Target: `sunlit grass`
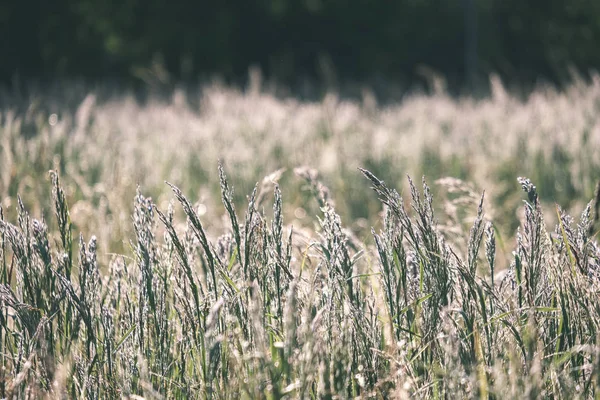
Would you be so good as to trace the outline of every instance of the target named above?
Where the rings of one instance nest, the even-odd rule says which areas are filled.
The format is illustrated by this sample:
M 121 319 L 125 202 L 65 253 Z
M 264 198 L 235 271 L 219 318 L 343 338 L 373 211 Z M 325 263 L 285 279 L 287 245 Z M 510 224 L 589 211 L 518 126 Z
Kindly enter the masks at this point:
M 540 89 L 524 102 L 508 96 L 496 82 L 494 97 L 477 102 L 443 95 L 407 97 L 401 104 L 376 107 L 329 96 L 320 104 L 281 100 L 262 92 L 243 93 L 223 88 L 207 88 L 194 99 L 178 91 L 170 101 L 154 99 L 142 106 L 128 96 L 100 102 L 89 94 L 74 113 L 47 100 L 22 111 L 2 111 L 0 131 L 0 361 L 0 397 L 283 398 L 406 398 L 596 398 L 600 392 L 599 324 L 600 252 L 597 241 L 599 197 L 592 192 L 600 174 L 600 80 L 578 84 L 561 93 Z M 582 213 L 577 222 L 554 202 Z M 427 176 L 420 185 L 405 176 Z

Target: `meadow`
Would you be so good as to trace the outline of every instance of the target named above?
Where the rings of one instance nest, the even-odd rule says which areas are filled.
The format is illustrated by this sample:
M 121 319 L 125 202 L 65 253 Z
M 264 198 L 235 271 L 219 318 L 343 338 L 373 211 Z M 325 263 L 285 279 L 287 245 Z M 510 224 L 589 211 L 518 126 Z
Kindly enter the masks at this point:
M 359 101 L 328 94 L 319 103 L 274 95 L 257 83 L 243 91 L 216 84 L 146 97 L 73 83 L 26 94 L 0 92 L 0 398 L 408 398 L 597 398 L 600 394 L 600 248 L 598 244 L 600 193 L 600 75 L 588 81 L 576 80 L 562 91 L 542 86 L 526 96 L 513 96 L 493 77 L 489 98 L 451 97 L 441 89 L 431 94 L 412 93 L 392 104 L 379 104 L 367 90 Z

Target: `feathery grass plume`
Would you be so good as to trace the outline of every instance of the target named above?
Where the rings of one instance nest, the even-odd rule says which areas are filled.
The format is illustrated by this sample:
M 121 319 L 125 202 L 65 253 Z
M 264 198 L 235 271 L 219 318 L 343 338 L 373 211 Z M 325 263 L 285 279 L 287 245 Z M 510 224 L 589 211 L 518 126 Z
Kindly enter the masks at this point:
M 524 221 L 522 226 L 523 230 L 517 233 L 517 249 L 515 255 L 515 265 L 519 271 L 520 278 L 524 284 L 525 296 L 525 300 L 529 307 L 535 307 L 538 303 L 542 292 L 547 291 L 548 285 L 546 285 L 549 272 L 547 261 L 548 249 L 549 244 L 544 222 L 543 215 L 540 205 L 536 188 L 530 180 L 526 178 L 519 177 L 518 180 L 521 185 L 523 190 L 527 193 L 529 202 L 525 202 L 525 212 Z M 520 303 L 521 308 L 524 303 Z
M 304 179 L 308 185 L 308 188 L 318 202 L 320 207 L 322 208 L 326 206 L 326 204 L 330 204 L 332 206 L 336 206 L 332 199 L 328 187 L 323 184 L 320 178 L 317 170 L 304 166 L 302 167 L 298 167 L 294 169 L 294 173 L 299 177 Z
M 495 283 L 494 284 L 495 270 L 494 272 L 495 265 L 496 243 L 493 223 L 490 221 L 488 221 L 485 226 L 485 233 L 486 237 L 485 246 L 486 257 L 490 270 L 491 286 L 494 287 Z
M 156 246 L 154 240 L 154 235 L 152 230 L 154 222 L 154 212 L 151 199 L 142 197 L 138 186 L 134 202 L 133 224 L 136 237 L 136 244 L 131 246 L 134 247 L 138 265 L 140 269 L 138 321 L 139 344 L 142 352 L 146 351 L 146 344 L 144 338 L 146 321 L 150 319 L 149 324 L 154 325 L 154 329 L 158 329 L 158 322 L 157 307 L 155 294 L 157 289 L 154 279 L 154 271 L 157 263 Z M 156 339 L 159 335 L 152 335 Z
M 225 173 L 222 161 L 219 161 L 218 166 L 220 186 L 221 186 L 221 193 L 222 201 L 229 216 L 231 222 L 233 234 L 236 243 L 237 257 L 243 260 L 241 250 L 241 238 L 240 229 L 233 201 L 233 189 L 229 187 Z M 248 266 L 243 264 L 244 275 L 245 279 L 254 278 L 248 275 Z
M 12 233 L 9 238 L 13 252 L 17 257 L 17 283 L 18 295 L 26 302 L 36 307 L 38 301 L 37 290 L 37 263 L 33 260 L 32 239 L 30 235 L 30 219 L 29 214 L 25 209 L 20 197 L 18 195 L 18 225 L 13 228 Z
M 189 320 L 193 329 L 193 335 L 196 341 L 198 339 L 199 329 L 198 324 L 202 321 L 204 321 L 204 308 L 201 304 L 200 291 L 195 274 L 189 262 L 186 250 L 175 230 L 172 220 L 163 214 L 159 209 L 154 206 L 160 220 L 166 228 L 168 236 L 174 247 L 177 260 L 182 268 L 188 285 L 181 283 L 183 285 L 182 289 L 185 290 L 188 286 L 191 291 L 193 303 L 192 315 L 195 315 Z M 189 306 L 185 309 L 190 310 Z
M 199 217 L 188 200 L 178 188 L 167 182 L 167 183 L 172 189 L 177 199 L 182 205 L 185 212 L 191 224 L 194 233 L 201 245 L 204 251 L 204 255 L 206 258 L 206 262 L 208 265 L 208 270 L 212 283 L 212 291 L 215 298 L 219 296 L 218 283 L 216 276 L 216 267 L 217 269 L 215 258 L 209 244 L 205 230 L 201 222 Z M 205 270 L 203 275 L 208 276 L 207 271 Z M 211 287 L 208 283 L 207 286 Z
M 50 171 L 53 187 L 52 191 L 54 202 L 54 206 L 55 214 L 57 218 L 60 235 L 63 250 L 65 255 L 64 260 L 63 267 L 65 267 L 65 277 L 70 280 L 72 263 L 72 226 L 66 199 L 64 192 L 60 184 L 59 176 L 57 171 Z
M 381 202 L 389 207 L 393 212 L 399 218 L 404 215 L 403 210 L 403 203 L 401 197 L 395 189 L 389 189 L 386 185 L 384 181 L 380 180 L 368 170 L 362 168 L 358 168 L 361 172 L 373 185 L 372 189 L 377 193 L 379 197 Z
M 154 284 L 153 270 L 157 261 L 157 253 L 153 230 L 152 229 L 154 224 L 154 212 L 151 199 L 143 197 L 138 186 L 134 204 L 133 224 L 136 237 L 136 241 L 135 250 L 141 272 L 141 279 L 140 286 L 143 298 L 147 298 L 152 312 L 156 314 L 156 301 L 153 294 Z
M 281 192 L 277 184 L 275 187 L 275 200 L 273 208 L 273 213 L 274 213 L 271 230 L 272 234 L 272 246 L 274 246 L 273 257 L 275 260 L 274 264 L 275 270 L 275 292 L 277 299 L 277 310 L 280 322 L 283 322 L 283 310 L 281 297 L 287 290 L 288 284 L 287 286 L 287 281 L 294 278 L 289 270 L 289 262 L 286 262 L 284 253 L 283 252 L 283 231 L 282 202 Z
M 39 300 L 38 305 L 45 309 L 51 310 L 50 306 L 53 300 L 55 285 L 54 275 L 52 271 L 52 257 L 48 237 L 48 228 L 43 218 L 41 220 L 33 219 L 32 224 L 33 247 L 35 253 L 39 259 L 42 270 L 38 279 L 41 281 L 40 286 L 41 293 L 39 295 L 45 297 Z
M 283 174 L 286 170 L 285 168 L 281 168 L 264 177 L 260 185 L 260 189 L 257 195 L 252 195 L 256 199 L 251 203 L 255 204 L 256 208 L 260 207 L 263 203 L 269 194 L 274 191 L 276 186 L 279 186 L 279 182 Z
M 480 246 L 484 233 L 483 203 L 484 199 L 484 194 L 482 194 L 480 202 L 477 211 L 477 215 L 470 232 L 469 240 L 468 245 L 468 261 L 467 261 L 469 269 L 472 275 L 476 275 L 475 274 L 477 267 L 477 259 Z
M 261 217 L 256 213 L 258 212 L 257 207 L 261 204 L 260 194 L 257 200 L 257 193 L 258 183 L 254 188 L 249 198 L 248 203 L 243 230 L 244 234 L 244 240 L 243 244 L 244 252 L 244 257 L 242 265 L 248 266 L 250 264 L 251 250 L 255 244 L 256 235 L 255 234 L 260 224 Z M 260 193 L 263 193 L 264 185 L 263 183 Z M 242 256 L 238 254 L 238 256 Z
M 439 230 L 452 247 L 458 251 L 470 247 L 469 240 L 471 237 L 471 233 L 467 234 L 468 230 L 473 228 L 473 221 L 477 219 L 477 215 L 471 220 L 473 208 L 478 209 L 481 202 L 482 194 L 476 191 L 472 184 L 456 178 L 445 177 L 435 181 L 438 188 L 442 189 L 437 195 L 443 198 L 441 220 L 438 226 Z M 489 210 L 490 204 L 486 203 L 486 214 L 490 214 Z
M 101 284 L 96 254 L 97 245 L 95 236 L 92 237 L 86 247 L 83 239 L 83 235 L 80 234 L 79 249 L 79 287 L 80 293 L 78 299 L 80 308 L 86 311 L 78 315 L 83 319 L 86 330 L 87 340 L 86 344 L 87 348 L 87 358 L 90 360 L 95 359 L 97 348 L 96 324 L 100 321 L 99 312 L 99 285 Z

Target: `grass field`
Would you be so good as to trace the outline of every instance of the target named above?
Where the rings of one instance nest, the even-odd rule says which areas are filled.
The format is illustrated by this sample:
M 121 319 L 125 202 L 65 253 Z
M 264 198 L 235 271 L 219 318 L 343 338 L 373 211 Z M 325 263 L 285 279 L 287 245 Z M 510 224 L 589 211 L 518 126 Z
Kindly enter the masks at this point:
M 110 95 L 107 89 L 72 85 L 29 95 L 1 94 L 0 122 L 0 398 L 409 398 L 597 398 L 600 394 L 600 249 L 597 238 L 600 195 L 594 190 L 600 178 L 600 76 L 589 82 L 576 82 L 562 92 L 542 87 L 523 100 L 509 95 L 496 80 L 489 99 L 452 98 L 444 94 L 407 96 L 396 104 L 379 105 L 368 92 L 360 102 L 329 95 L 320 103 L 277 98 L 255 87 L 244 92 L 215 85 L 139 100 L 128 94 Z

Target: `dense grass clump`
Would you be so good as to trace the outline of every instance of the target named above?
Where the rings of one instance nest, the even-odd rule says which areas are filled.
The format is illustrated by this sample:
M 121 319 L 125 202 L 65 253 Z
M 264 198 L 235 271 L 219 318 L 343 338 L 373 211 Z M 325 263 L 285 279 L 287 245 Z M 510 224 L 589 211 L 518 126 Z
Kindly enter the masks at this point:
M 285 194 L 272 175 L 253 188 L 242 214 L 222 165 L 217 169 L 226 221 L 221 232 L 208 231 L 200 206 L 171 184 L 175 201 L 162 206 L 143 194 L 141 187 L 133 197 L 129 219 L 132 226 L 126 251 L 103 262 L 98 253 L 98 237 L 75 236 L 65 193 L 56 172 L 51 172 L 53 223 L 32 217 L 20 200 L 15 220 L 9 223 L 0 208 L 0 398 L 72 397 L 77 398 L 326 398 L 596 398 L 600 393 L 600 303 L 600 249 L 593 233 L 593 201 L 585 209 L 578 223 L 557 206 L 558 225 L 548 232 L 537 189 L 527 178 L 518 178 L 526 196 L 509 269 L 497 271 L 497 241 L 493 223 L 486 218 L 483 194 L 472 212 L 474 218 L 463 247 L 437 223 L 432 192 L 424 180 L 421 191 L 409 178 L 410 195 L 406 199 L 368 170 L 361 170 L 383 205 L 382 222 L 365 243 L 344 227 L 327 189 L 314 170 L 296 169 L 296 173 L 313 194 L 319 209 L 313 229 L 294 229 L 284 221 Z

